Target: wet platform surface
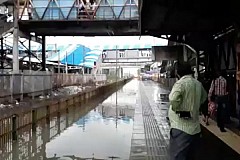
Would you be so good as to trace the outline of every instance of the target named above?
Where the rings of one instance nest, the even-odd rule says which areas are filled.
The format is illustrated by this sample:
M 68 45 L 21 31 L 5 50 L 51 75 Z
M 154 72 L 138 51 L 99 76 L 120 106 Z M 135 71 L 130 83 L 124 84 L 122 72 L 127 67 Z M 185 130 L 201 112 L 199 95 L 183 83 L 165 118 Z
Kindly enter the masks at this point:
M 169 131 L 170 128 L 166 118 L 168 110 L 168 98 L 166 98 L 170 92 L 159 87 L 157 83 L 150 81 L 145 81 L 143 82 L 139 82 L 139 89 L 137 102 L 135 114 L 134 119 L 134 126 L 133 131 L 131 152 L 130 159 L 134 160 L 143 159 L 155 160 L 156 159 L 167 160 L 168 158 Z
M 162 88 L 159 84 L 152 81 L 140 81 L 137 102 L 136 109 L 134 117 L 134 124 L 131 150 L 130 159 L 135 160 L 169 160 L 168 151 L 170 126 L 166 118 L 168 113 L 169 104 L 168 99 L 169 91 Z M 235 148 L 233 149 L 228 145 L 221 140 L 215 133 L 211 133 L 211 131 L 207 128 L 202 127 L 202 137 L 199 146 L 197 154 L 195 156 L 195 160 L 240 160 L 240 155 L 236 151 L 236 141 L 235 144 Z M 222 137 L 232 133 L 226 132 L 228 133 L 222 133 Z M 230 138 L 227 143 L 231 143 Z
M 170 129 L 167 119 L 166 120 L 169 106 L 168 98 L 169 91 L 161 88 L 158 83 L 150 81 L 144 81 L 132 80 L 117 92 L 108 97 L 99 97 L 89 101 L 88 103 L 78 104 L 69 108 L 67 112 L 62 112 L 59 114 L 53 115 L 48 119 L 43 119 L 37 123 L 36 129 L 30 125 L 26 127 L 22 128 L 18 131 L 18 141 L 15 142 L 11 141 L 11 134 L 0 138 L 0 160 L 57 160 L 104 159 L 161 160 L 168 160 L 169 131 Z M 237 155 L 222 143 L 212 134 L 204 130 L 203 133 L 203 139 L 197 160 L 238 160 Z

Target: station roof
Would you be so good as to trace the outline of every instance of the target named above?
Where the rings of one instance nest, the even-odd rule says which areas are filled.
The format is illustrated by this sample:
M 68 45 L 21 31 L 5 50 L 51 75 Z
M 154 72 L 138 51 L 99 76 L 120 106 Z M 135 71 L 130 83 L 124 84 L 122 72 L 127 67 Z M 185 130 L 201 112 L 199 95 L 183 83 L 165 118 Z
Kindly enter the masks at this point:
M 240 1 L 238 0 L 225 1 L 213 0 L 212 1 L 206 0 L 183 0 L 179 1 L 173 0 L 149 0 L 145 1 L 142 1 L 141 20 L 141 33 L 147 35 L 157 36 L 164 35 L 187 35 L 185 36 L 197 35 L 198 37 L 205 36 L 210 36 L 211 39 L 213 35 L 219 34 L 232 27 L 239 26 L 240 22 Z
M 167 1 L 163 0 L 149 0 L 147 1 L 142 1 L 143 5 L 141 15 L 141 22 L 142 32 L 146 33 L 147 32 L 151 33 L 172 34 L 184 33 L 195 32 L 209 32 L 211 33 L 218 32 L 232 25 L 235 23 L 239 23 L 240 19 L 240 15 L 239 11 L 240 7 L 240 0 L 222 1 L 212 0 L 211 3 L 207 0 L 180 0 L 182 1 L 170 0 Z

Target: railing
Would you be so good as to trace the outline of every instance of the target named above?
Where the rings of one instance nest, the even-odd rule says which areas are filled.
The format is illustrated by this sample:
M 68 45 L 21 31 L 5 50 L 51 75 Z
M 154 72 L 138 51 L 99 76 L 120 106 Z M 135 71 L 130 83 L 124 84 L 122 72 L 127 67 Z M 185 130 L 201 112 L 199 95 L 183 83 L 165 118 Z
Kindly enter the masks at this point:
M 23 96 L 25 94 L 35 93 L 38 92 L 42 92 L 56 88 L 67 86 L 79 85 L 80 86 L 91 85 L 95 85 L 96 81 L 97 83 L 106 82 L 106 75 L 90 75 L 68 74 L 52 74 L 34 73 L 32 74 L 1 74 L 0 77 L 0 98 L 2 98 L 17 95 Z
M 53 88 L 63 87 L 64 86 L 79 85 L 86 85 L 93 82 L 105 82 L 107 80 L 106 75 L 86 75 L 70 74 L 54 74 L 52 75 L 53 79 Z
M 39 5 L 40 4 L 38 1 L 38 5 L 32 6 L 34 7 L 25 5 L 23 6 L 19 6 L 19 19 L 22 20 L 129 20 L 134 19 L 138 20 L 139 16 L 138 5 L 134 3 L 135 4 L 109 5 L 102 4 L 96 5 L 92 5 L 89 7 L 85 6 L 87 5 L 71 5 L 67 6 L 65 5 L 61 6 L 51 5 Z M 83 7 L 84 6 L 84 10 Z

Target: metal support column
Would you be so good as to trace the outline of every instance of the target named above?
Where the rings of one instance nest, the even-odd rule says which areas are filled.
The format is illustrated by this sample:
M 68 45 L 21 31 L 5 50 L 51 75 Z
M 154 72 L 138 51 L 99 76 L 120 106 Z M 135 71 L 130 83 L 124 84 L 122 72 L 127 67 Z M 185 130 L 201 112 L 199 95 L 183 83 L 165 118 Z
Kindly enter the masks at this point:
M 1 38 L 1 69 L 4 69 L 4 55 L 3 42 L 3 38 Z
M 58 74 L 60 74 L 60 62 L 61 64 L 60 57 L 60 51 L 57 50 L 57 44 L 55 44 L 55 55 L 57 52 L 58 56 Z
M 239 125 L 238 127 L 240 130 L 240 33 L 239 31 L 236 41 L 237 42 L 235 47 L 236 55 L 237 62 L 236 65 L 237 63 L 236 70 L 237 70 L 236 75 L 236 90 L 237 88 L 236 97 L 236 108 L 238 116 L 239 121 Z
M 83 63 L 82 67 L 83 75 L 85 74 L 85 47 L 83 47 Z
M 13 73 L 19 73 L 19 56 L 18 41 L 19 37 L 18 36 L 18 29 L 19 31 L 18 22 L 18 9 L 19 3 L 18 5 L 18 0 L 15 0 L 14 3 L 14 24 L 13 39 Z
M 117 95 L 118 91 L 118 49 L 116 45 L 116 129 L 118 125 L 118 98 L 117 100 L 118 96 L 117 98 L 118 94 Z
M 42 36 L 42 71 L 46 71 L 46 37 L 44 36 Z
M 29 48 L 28 52 L 29 60 L 29 69 L 31 72 L 32 68 L 31 64 L 32 66 L 31 61 L 31 35 L 29 33 L 29 47 L 27 48 Z
M 199 57 L 200 51 L 197 51 L 196 54 L 196 71 L 197 73 L 195 78 L 198 79 L 199 77 L 199 61 L 200 55 Z

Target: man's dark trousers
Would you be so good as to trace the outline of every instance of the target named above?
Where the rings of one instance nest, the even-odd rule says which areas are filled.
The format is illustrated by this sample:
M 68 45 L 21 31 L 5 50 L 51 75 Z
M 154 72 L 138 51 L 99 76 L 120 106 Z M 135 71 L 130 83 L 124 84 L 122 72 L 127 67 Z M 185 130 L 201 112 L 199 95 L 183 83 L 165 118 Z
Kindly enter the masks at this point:
M 172 128 L 170 131 L 170 154 L 170 160 L 194 160 L 195 154 L 197 151 L 198 146 L 199 148 L 200 142 L 200 133 L 194 134 L 196 135 L 190 135 L 180 130 Z

